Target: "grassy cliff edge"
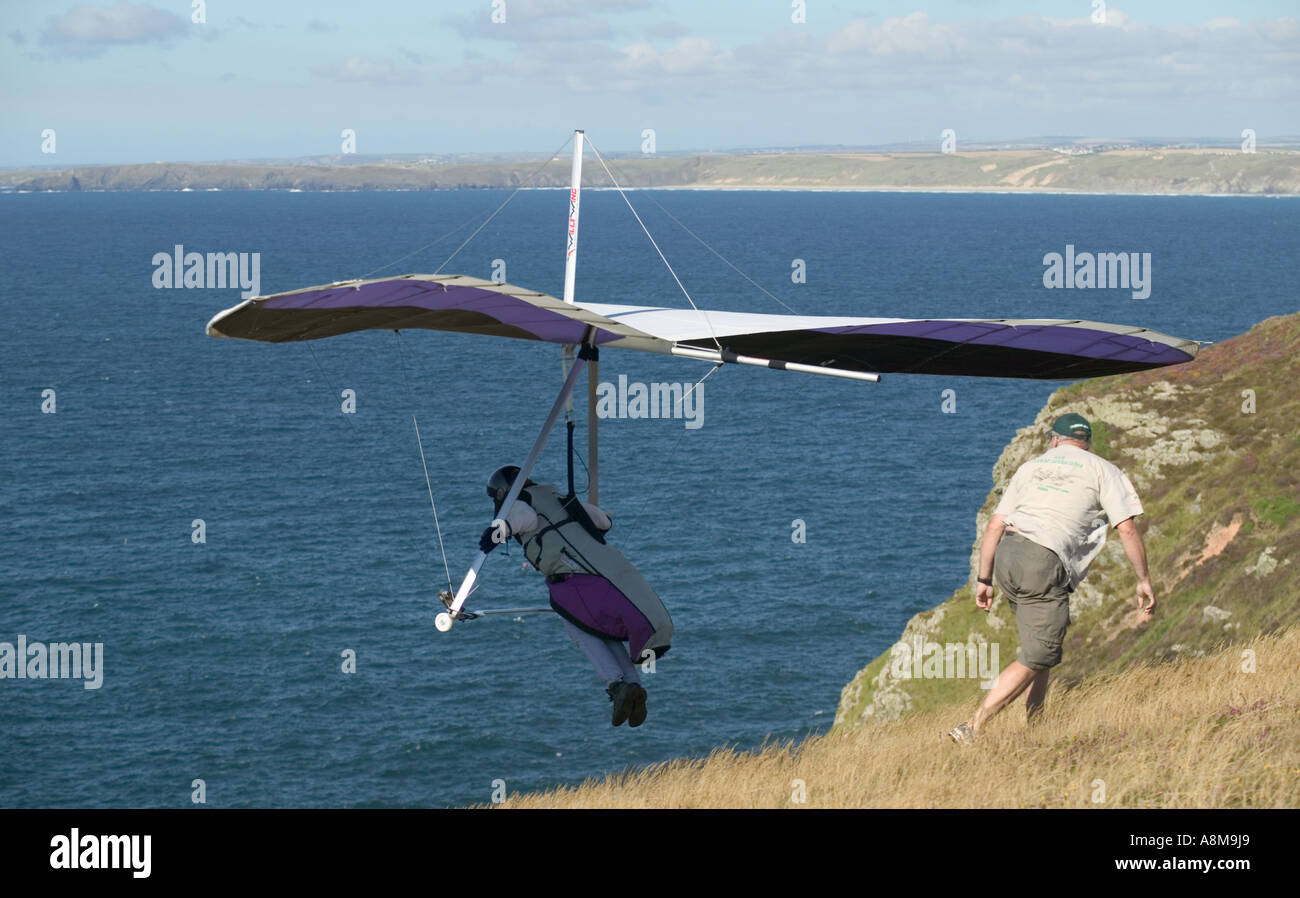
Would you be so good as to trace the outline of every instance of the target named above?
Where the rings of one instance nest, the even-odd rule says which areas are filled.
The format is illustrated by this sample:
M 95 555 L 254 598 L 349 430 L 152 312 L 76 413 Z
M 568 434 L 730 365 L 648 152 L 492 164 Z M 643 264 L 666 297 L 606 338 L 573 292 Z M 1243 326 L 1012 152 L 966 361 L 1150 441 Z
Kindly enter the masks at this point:
M 532 795 L 511 797 L 500 808 L 926 808 L 931 807 L 1048 808 L 1295 808 L 1300 803 L 1300 694 L 1294 660 L 1300 648 L 1300 626 L 1279 634 L 1259 637 L 1211 656 L 1134 666 L 1088 680 L 1084 686 L 1053 697 L 1031 728 L 1002 715 L 973 746 L 955 746 L 942 735 L 964 709 L 955 705 L 909 714 L 894 723 L 811 737 L 800 744 L 771 744 L 756 752 L 739 753 L 723 747 L 704 759 L 684 759 Z

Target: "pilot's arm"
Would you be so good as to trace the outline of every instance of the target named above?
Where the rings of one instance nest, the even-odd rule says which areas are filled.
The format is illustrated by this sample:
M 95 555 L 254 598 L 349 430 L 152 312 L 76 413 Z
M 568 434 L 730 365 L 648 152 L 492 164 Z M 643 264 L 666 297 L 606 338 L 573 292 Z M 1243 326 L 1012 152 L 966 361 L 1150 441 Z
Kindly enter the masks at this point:
M 497 546 L 514 536 L 528 533 L 538 528 L 539 520 L 535 511 L 525 500 L 517 499 L 504 519 L 498 518 L 488 526 L 480 537 L 479 547 L 482 552 L 489 553 Z
M 612 526 L 612 520 L 607 512 L 591 503 L 583 502 L 582 506 L 593 523 L 601 532 L 608 531 Z

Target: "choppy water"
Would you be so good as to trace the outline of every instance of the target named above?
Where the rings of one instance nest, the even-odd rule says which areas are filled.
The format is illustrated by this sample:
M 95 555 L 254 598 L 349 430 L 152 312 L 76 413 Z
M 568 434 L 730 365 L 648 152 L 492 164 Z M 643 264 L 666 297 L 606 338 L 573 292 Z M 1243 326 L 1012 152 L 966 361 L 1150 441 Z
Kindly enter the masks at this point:
M 234 289 L 153 289 L 151 257 L 172 250 L 260 252 L 263 293 L 361 275 L 496 207 L 503 191 L 431 193 L 193 193 L 0 195 L 5 238 L 0 363 L 0 562 L 0 640 L 103 642 L 103 688 L 56 680 L 0 680 L 0 806 L 185 806 L 199 777 L 213 806 L 443 806 L 488 801 L 494 779 L 525 791 L 730 744 L 747 748 L 829 727 L 842 685 L 895 639 L 909 616 L 940 601 L 965 580 L 975 518 L 1000 450 L 1058 383 L 892 376 L 875 385 L 728 367 L 706 381 L 703 428 L 665 419 L 603 423 L 601 502 L 616 515 L 615 541 L 664 596 L 678 627 L 674 647 L 649 678 L 650 720 L 640 730 L 610 728 L 604 691 L 551 615 L 478 621 L 438 635 L 431 617 L 444 574 L 410 416 L 418 413 L 453 577 L 459 580 L 491 513 L 481 485 L 494 467 L 523 457 L 559 384 L 557 348 L 430 332 L 366 333 L 311 344 L 262 345 L 206 338 L 205 321 L 239 299 Z M 1266 316 L 1294 311 L 1300 203 L 1268 199 L 655 191 L 631 194 L 698 304 L 719 309 L 784 311 L 662 216 L 654 198 L 792 308 L 811 314 L 1073 317 L 1139 324 L 1197 340 L 1224 340 Z M 584 194 L 579 299 L 682 306 L 684 300 L 615 193 Z M 564 194 L 523 192 L 445 270 L 487 277 L 502 258 L 509 281 L 558 295 L 562 279 Z M 1070 243 L 1081 250 L 1152 252 L 1154 292 L 1144 301 L 1120 291 L 1044 290 L 1042 256 Z M 479 605 L 545 605 L 544 586 L 514 552 L 490 560 Z M 690 361 L 608 351 L 602 360 L 602 380 L 692 382 L 708 369 Z M 433 270 L 469 231 L 465 230 L 383 273 Z M 564 465 L 557 437 L 536 476 L 559 481 Z M 356 390 L 357 414 L 340 414 L 340 390 Z M 807 284 L 790 283 L 792 259 L 806 260 Z M 941 414 L 941 392 L 956 389 L 957 414 Z M 341 652 L 356 652 L 357 673 L 341 673 Z M 791 542 L 793 520 L 806 521 L 807 543 Z M 55 390 L 56 414 L 40 412 L 45 389 Z M 193 520 L 205 521 L 206 544 L 191 541 Z

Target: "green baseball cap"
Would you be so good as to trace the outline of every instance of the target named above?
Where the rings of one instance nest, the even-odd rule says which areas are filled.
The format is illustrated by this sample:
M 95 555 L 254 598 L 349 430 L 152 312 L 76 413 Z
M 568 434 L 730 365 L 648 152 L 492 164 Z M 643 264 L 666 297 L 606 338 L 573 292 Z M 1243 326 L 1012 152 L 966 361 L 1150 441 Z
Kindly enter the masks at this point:
M 1053 432 L 1067 437 L 1091 441 L 1091 425 L 1082 415 L 1071 413 L 1060 416 L 1056 419 L 1052 427 Z

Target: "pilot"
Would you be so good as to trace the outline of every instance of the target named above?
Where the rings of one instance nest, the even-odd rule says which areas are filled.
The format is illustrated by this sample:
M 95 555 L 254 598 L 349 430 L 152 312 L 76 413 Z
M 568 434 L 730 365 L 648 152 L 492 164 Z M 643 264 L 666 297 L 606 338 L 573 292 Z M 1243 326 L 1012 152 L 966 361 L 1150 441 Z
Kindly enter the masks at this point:
M 638 571 L 604 539 L 613 524 L 607 512 L 572 495 L 562 495 L 553 487 L 528 480 L 504 518 L 496 518 L 480 537 L 480 549 L 487 553 L 511 537 L 522 545 L 527 560 L 546 577 L 551 607 L 560 615 L 572 641 L 587 655 L 604 684 L 613 706 L 611 724 L 639 727 L 646 718 L 646 691 L 640 680 L 637 664 L 661 656 L 668 650 L 673 631 L 671 620 L 659 597 Z M 520 471 L 516 465 L 496 470 L 486 483 L 497 514 Z

